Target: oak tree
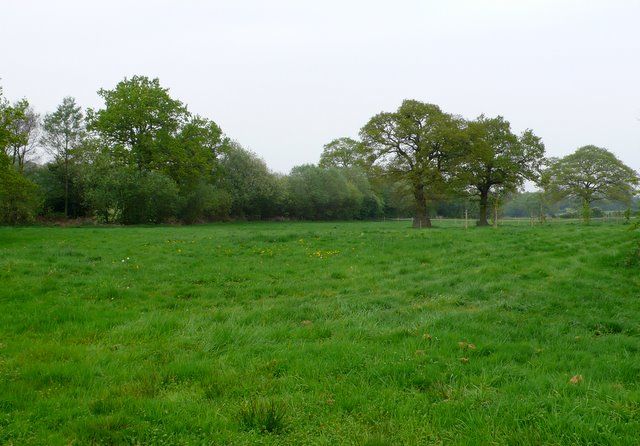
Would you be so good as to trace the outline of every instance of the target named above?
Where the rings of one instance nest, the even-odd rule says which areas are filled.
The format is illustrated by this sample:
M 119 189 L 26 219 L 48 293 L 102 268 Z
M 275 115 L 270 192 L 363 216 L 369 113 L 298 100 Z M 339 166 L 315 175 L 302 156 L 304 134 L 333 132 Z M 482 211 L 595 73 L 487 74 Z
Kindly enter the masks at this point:
M 543 160 L 545 148 L 540 138 L 534 135 L 531 130 L 525 130 L 519 137 L 511 131 L 510 123 L 500 116 L 493 118 L 486 118 L 483 114 L 474 121 L 469 122 L 467 127 L 468 147 L 464 161 L 459 166 L 458 179 L 465 183 L 472 194 L 479 197 L 479 216 L 478 225 L 483 226 L 488 225 L 488 207 L 490 194 L 499 191 L 512 191 L 522 186 L 526 180 L 535 180 Z
M 427 206 L 437 200 L 451 185 L 453 168 L 463 149 L 462 137 L 463 119 L 443 112 L 438 106 L 413 100 L 405 100 L 396 112 L 385 112 L 375 115 L 360 131 L 361 138 L 375 160 L 385 171 L 409 184 L 413 195 L 416 213 L 413 222 L 414 227 L 424 228 L 432 226 Z
M 588 145 L 578 149 L 573 153 L 562 158 L 555 160 L 543 174 L 543 182 L 546 190 L 556 199 L 571 198 L 581 200 L 583 207 L 583 217 L 585 221 L 589 220 L 591 212 L 591 206 L 593 202 L 603 199 L 626 202 L 630 201 L 640 181 L 638 173 L 618 159 L 614 154 L 603 148 L 592 145 Z

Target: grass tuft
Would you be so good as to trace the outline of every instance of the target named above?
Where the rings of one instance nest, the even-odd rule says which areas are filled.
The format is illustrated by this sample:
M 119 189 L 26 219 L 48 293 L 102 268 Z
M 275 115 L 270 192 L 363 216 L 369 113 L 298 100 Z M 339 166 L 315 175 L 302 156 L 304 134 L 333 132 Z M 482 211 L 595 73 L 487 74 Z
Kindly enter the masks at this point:
M 261 433 L 271 433 L 275 434 L 282 433 L 286 427 L 287 406 L 282 402 L 271 400 L 253 399 L 244 403 L 240 409 L 238 415 L 240 423 L 245 429 L 255 431 Z

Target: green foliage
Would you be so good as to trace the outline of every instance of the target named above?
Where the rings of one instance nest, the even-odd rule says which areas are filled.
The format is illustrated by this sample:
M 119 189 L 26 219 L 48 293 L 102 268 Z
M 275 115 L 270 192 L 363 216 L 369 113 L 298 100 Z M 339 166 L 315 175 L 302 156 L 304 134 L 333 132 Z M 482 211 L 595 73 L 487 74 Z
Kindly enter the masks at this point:
M 412 196 L 410 184 L 405 181 L 396 179 L 389 176 L 385 176 L 377 179 L 377 187 L 381 194 L 384 205 L 384 215 L 388 217 L 409 217 L 415 215 L 415 201 Z
M 39 190 L 42 195 L 43 203 L 42 209 L 45 216 L 49 215 L 78 218 L 90 215 L 91 211 L 87 206 L 85 196 L 86 190 L 85 175 L 89 167 L 79 163 L 74 163 L 65 171 L 64 165 L 53 163 L 48 163 L 44 165 L 33 165 L 25 170 L 25 177 L 37 185 Z
M 78 147 L 82 145 L 85 134 L 83 113 L 82 115 L 81 107 L 77 105 L 74 98 L 70 97 L 65 97 L 62 102 L 53 113 L 46 114 L 43 121 L 43 126 L 44 134 L 42 135 L 41 142 L 58 163 L 62 164 L 73 157 Z
M 583 206 L 583 217 L 587 222 L 590 215 L 589 209 L 594 201 L 605 199 L 614 200 L 630 203 L 633 195 L 640 180 L 637 173 L 616 158 L 614 154 L 603 148 L 590 145 L 578 149 L 572 154 L 560 159 L 552 161 L 550 167 L 543 173 L 543 184 L 548 193 L 557 200 L 567 197 L 579 200 Z
M 38 137 L 40 129 L 40 115 L 35 112 L 26 99 L 21 99 L 12 106 L 7 107 L 0 115 L 4 114 L 4 118 L 0 118 L 5 123 L 0 125 L 6 125 L 11 135 L 4 150 L 10 157 L 12 164 L 22 173 L 29 157 L 34 155 L 38 144 Z
M 4 162 L 0 161 L 0 223 L 15 224 L 27 223 L 32 221 L 37 213 L 41 205 L 41 200 L 37 186 L 26 178 L 18 171 L 13 166 L 9 165 L 9 161 L 5 158 Z
M 379 206 L 378 202 L 372 203 L 371 199 L 375 200 L 370 193 L 369 201 L 365 203 L 365 194 L 351 181 L 347 177 L 340 168 L 324 168 L 312 165 L 304 165 L 293 168 L 287 179 L 287 184 L 290 212 L 291 216 L 311 220 L 332 220 L 336 219 L 345 220 L 359 217 L 371 211 L 373 207 Z M 366 193 L 366 178 L 359 176 L 358 181 Z
M 175 216 L 179 205 L 178 187 L 172 179 L 156 171 L 142 172 L 125 167 L 111 167 L 102 171 L 97 171 L 86 195 L 88 202 L 95 211 L 98 219 L 105 223 L 139 224 L 152 223 L 161 223 Z
M 238 143 L 231 143 L 221 158 L 221 178 L 217 183 L 232 199 L 230 214 L 235 218 L 248 219 L 266 219 L 284 215 L 283 211 L 285 199 L 285 191 L 282 182 L 274 173 L 270 172 L 264 161 L 255 154 L 244 149 Z
M 14 165 L 18 164 L 16 158 L 16 149 L 25 145 L 28 143 L 29 135 L 23 128 L 21 124 L 25 121 L 29 107 L 29 103 L 25 98 L 12 105 L 2 96 L 2 90 L 0 90 L 0 153 L 4 154 Z
M 99 135 L 102 146 L 100 150 L 102 157 L 110 161 L 100 169 L 107 178 L 97 181 L 88 195 L 88 201 L 97 206 L 96 210 L 104 220 L 131 223 L 161 221 L 170 217 L 176 217 L 188 222 L 227 217 L 228 211 L 228 194 L 216 189 L 213 185 L 220 175 L 219 157 L 226 151 L 228 142 L 218 125 L 214 122 L 196 115 L 191 115 L 180 101 L 171 98 L 167 89 L 161 87 L 158 79 L 152 79 L 142 76 L 136 76 L 121 82 L 112 90 L 101 89 L 98 93 L 105 101 L 104 109 L 88 112 L 89 128 Z M 116 184 L 116 178 L 123 180 L 134 178 L 145 183 L 137 185 L 125 180 L 127 191 Z M 152 193 L 151 184 L 161 189 L 157 196 Z M 133 177 L 131 172 L 123 174 L 127 169 L 134 169 L 139 173 Z M 173 196 L 177 185 L 179 199 Z M 161 200 L 167 200 L 166 205 L 161 206 Z M 148 199 L 149 205 L 143 202 Z
M 85 134 L 84 120 L 81 107 L 77 105 L 73 97 L 65 97 L 54 113 L 45 115 L 43 122 L 44 133 L 40 142 L 53 157 L 53 163 L 57 166 L 56 170 L 61 172 L 60 178 L 63 192 L 64 215 L 69 217 L 70 186 L 74 181 L 71 174 L 78 171 L 77 166 L 80 156 L 79 152 L 84 142 Z M 51 180 L 57 176 L 49 176 Z
M 505 197 L 506 201 L 503 211 L 505 216 L 510 217 L 534 217 L 539 218 L 551 212 L 551 209 L 548 204 L 545 194 L 542 192 L 524 192 L 511 194 Z
M 178 132 L 188 115 L 186 108 L 181 102 L 170 97 L 167 89 L 161 87 L 158 78 L 150 79 L 144 76 L 134 76 L 130 79 L 124 79 L 112 90 L 100 89 L 97 94 L 105 101 L 105 108 L 97 111 L 88 110 L 89 129 L 98 132 L 105 141 L 114 156 L 121 159 L 125 164 L 134 166 L 139 170 L 159 168 L 172 159 L 166 155 L 172 139 Z
M 334 140 L 324 146 L 320 159 L 319 166 L 324 168 L 328 167 L 345 168 L 356 168 L 366 172 L 371 170 L 375 161 L 374 155 L 363 142 L 346 137 L 342 137 Z
M 374 189 L 365 171 L 357 167 L 350 168 L 345 168 L 341 169 L 341 172 L 350 183 L 356 187 L 358 191 L 362 196 L 359 213 L 354 217 L 362 219 L 374 218 L 382 216 L 384 211 L 384 199 Z
M 544 155 L 544 146 L 540 139 L 533 134 L 531 130 L 527 130 L 519 137 L 512 133 L 509 122 L 502 117 L 488 118 L 482 115 L 474 121 L 468 123 L 467 130 L 469 149 L 459 170 L 456 174 L 457 180 L 470 189 L 471 193 L 479 197 L 479 225 L 484 226 L 488 225 L 487 215 L 490 193 L 513 191 L 522 186 L 525 180 L 536 180 Z
M 181 205 L 179 215 L 182 221 L 188 224 L 194 223 L 200 221 L 210 221 L 224 219 L 228 218 L 230 214 L 232 205 L 232 197 L 227 191 L 202 181 L 185 191 L 181 192 Z
M 220 169 L 218 157 L 226 152 L 228 141 L 224 138 L 220 127 L 214 122 L 198 116 L 193 116 L 181 128 L 175 139 L 165 146 L 158 149 L 166 151 L 159 156 L 163 160 L 158 169 L 172 177 L 181 187 L 183 191 L 202 181 L 211 182 L 217 178 Z
M 14 107 L 3 97 L 0 86 L 0 223 L 17 224 L 32 221 L 40 206 L 41 202 L 37 186 L 22 175 L 22 164 L 16 162 L 15 149 L 28 143 L 29 134 L 24 132 L 20 124 L 27 117 L 28 104 L 27 100 L 19 101 Z
M 413 227 L 430 227 L 431 223 L 428 214 L 428 203 L 442 197 L 451 185 L 450 175 L 455 165 L 454 160 L 461 155 L 463 137 L 462 132 L 463 120 L 443 112 L 438 106 L 413 100 L 405 100 L 395 113 L 384 112 L 375 116 L 361 129 L 360 134 L 365 145 L 371 152 L 371 157 L 388 172 L 410 184 L 415 202 L 416 216 Z

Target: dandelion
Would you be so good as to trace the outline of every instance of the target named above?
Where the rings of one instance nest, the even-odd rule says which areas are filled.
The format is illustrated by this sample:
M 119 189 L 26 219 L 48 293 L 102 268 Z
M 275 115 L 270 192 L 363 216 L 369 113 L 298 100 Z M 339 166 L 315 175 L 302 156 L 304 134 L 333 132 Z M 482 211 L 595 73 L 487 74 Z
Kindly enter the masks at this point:
M 309 256 L 312 257 L 323 258 L 333 256 L 339 254 L 340 251 L 336 250 L 332 251 L 327 251 L 317 250 L 317 251 L 310 253 Z

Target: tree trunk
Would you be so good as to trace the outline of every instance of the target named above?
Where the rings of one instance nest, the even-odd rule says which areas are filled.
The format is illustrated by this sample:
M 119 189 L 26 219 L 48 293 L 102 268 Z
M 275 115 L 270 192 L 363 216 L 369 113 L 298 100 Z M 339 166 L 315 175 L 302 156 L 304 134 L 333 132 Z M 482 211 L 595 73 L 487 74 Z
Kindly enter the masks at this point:
M 583 200 L 582 215 L 584 223 L 589 224 L 591 219 L 591 209 L 590 202 L 587 200 Z
M 64 174 L 65 178 L 64 191 L 64 210 L 65 218 L 69 217 L 68 209 L 69 193 L 69 187 L 68 182 L 69 184 L 68 164 L 68 160 L 65 159 L 65 170 Z
M 488 197 L 489 189 L 485 190 L 480 190 L 480 196 L 479 219 L 477 223 L 478 226 L 489 226 L 487 215 L 488 207 Z
M 424 191 L 424 185 L 420 184 L 414 185 L 414 196 L 416 204 L 416 214 L 413 220 L 413 227 L 421 229 L 424 228 L 431 228 L 431 221 L 428 215 L 425 196 Z

